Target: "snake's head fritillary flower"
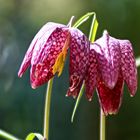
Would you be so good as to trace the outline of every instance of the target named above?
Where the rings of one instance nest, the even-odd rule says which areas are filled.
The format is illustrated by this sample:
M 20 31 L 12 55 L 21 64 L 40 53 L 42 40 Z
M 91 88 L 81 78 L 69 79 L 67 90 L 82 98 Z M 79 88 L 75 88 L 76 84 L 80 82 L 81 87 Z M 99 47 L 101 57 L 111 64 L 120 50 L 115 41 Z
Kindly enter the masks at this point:
M 55 73 L 58 73 L 58 76 L 61 75 L 66 57 L 67 53 L 69 47 L 72 46 L 71 48 L 76 47 L 81 47 L 75 45 L 83 45 L 78 43 L 79 41 L 79 37 L 83 37 L 83 39 L 85 35 L 79 30 L 65 25 L 54 23 L 46 23 L 40 30 L 36 35 L 30 45 L 29 48 L 26 53 L 18 73 L 18 76 L 21 77 L 28 67 L 31 65 L 30 74 L 30 79 L 32 88 L 35 88 L 45 83 L 55 75 Z M 77 44 L 74 44 L 73 41 L 77 42 Z M 81 36 L 78 35 L 80 34 Z
M 86 94 L 89 100 L 93 99 L 92 98 L 93 92 L 96 87 L 97 87 L 98 96 L 99 98 L 100 104 L 105 115 L 112 114 L 116 114 L 118 111 L 120 107 L 122 101 L 124 82 L 127 84 L 131 96 L 134 96 L 136 92 L 137 88 L 137 71 L 133 50 L 130 41 L 126 40 L 122 40 L 116 39 L 110 36 L 109 35 L 107 31 L 104 31 L 103 36 L 99 39 L 94 42 L 94 44 L 91 44 L 90 48 L 89 61 L 89 66 L 88 71 L 86 77 L 86 83 L 85 81 L 86 87 Z
M 70 33 L 68 29 L 64 26 L 59 24 L 52 23 L 48 23 L 41 28 L 41 29 L 36 35 L 30 45 L 29 48 L 26 53 L 23 61 L 19 71 L 18 73 L 19 77 L 21 77 L 27 68 L 31 65 L 30 74 L 30 78 L 32 87 L 35 88 L 45 83 L 51 78 L 53 77 L 56 72 L 58 72 L 58 75 L 60 75 L 62 71 L 66 54 L 67 52 L 67 48 L 69 47 L 70 37 Z
M 72 36 L 70 48 L 70 66 L 69 70 L 70 78 L 70 86 L 67 93 L 67 96 L 73 96 L 74 98 L 78 96 L 80 90 L 85 76 L 85 73 L 87 69 L 88 63 L 88 59 L 89 49 L 90 43 L 85 35 L 81 32 L 77 31 L 74 29 L 73 28 L 71 36 L 72 34 Z

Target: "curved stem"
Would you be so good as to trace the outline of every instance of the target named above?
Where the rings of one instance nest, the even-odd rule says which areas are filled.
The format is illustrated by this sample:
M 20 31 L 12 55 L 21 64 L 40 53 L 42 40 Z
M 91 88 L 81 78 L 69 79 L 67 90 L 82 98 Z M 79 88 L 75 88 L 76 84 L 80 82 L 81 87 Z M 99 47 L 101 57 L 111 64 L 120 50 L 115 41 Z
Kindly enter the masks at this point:
M 72 27 L 73 21 L 74 20 L 74 16 L 72 16 L 68 24 L 67 25 L 68 27 Z
M 100 140 L 105 140 L 105 128 L 106 118 L 101 108 L 100 109 Z
M 90 17 L 91 16 L 95 14 L 95 12 L 90 12 L 88 13 L 83 16 L 77 21 L 75 23 L 73 26 L 75 28 L 77 28 L 89 19 Z
M 5 138 L 7 140 L 19 140 L 19 139 L 12 135 L 2 130 L 0 130 L 0 137 Z
M 95 39 L 97 31 L 98 26 L 98 22 L 96 18 L 96 13 L 94 13 L 94 14 L 91 25 L 89 35 L 89 39 L 91 43 L 93 43 Z
M 49 139 L 49 126 L 50 112 L 51 99 L 52 89 L 53 82 L 53 78 L 49 80 L 46 93 L 45 109 L 44 116 L 44 138 L 47 140 Z
M 84 84 L 82 84 L 82 86 L 80 90 L 80 92 L 76 101 L 73 111 L 71 119 L 71 122 L 73 122 L 76 111 L 79 104 L 84 91 Z

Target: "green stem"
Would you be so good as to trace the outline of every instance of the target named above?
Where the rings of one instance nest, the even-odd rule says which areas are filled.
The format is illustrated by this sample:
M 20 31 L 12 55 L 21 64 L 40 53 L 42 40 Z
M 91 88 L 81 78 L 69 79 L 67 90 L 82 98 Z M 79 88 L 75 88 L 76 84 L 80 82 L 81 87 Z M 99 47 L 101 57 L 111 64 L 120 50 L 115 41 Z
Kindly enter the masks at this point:
M 75 113 L 77 108 L 79 104 L 84 91 L 84 84 L 82 84 L 82 86 L 80 90 L 80 92 L 76 101 L 72 115 L 71 120 L 71 122 L 73 122 Z
M 0 137 L 5 138 L 7 140 L 19 140 L 19 139 L 8 133 L 2 130 L 0 130 Z
M 50 112 L 51 99 L 52 89 L 53 82 L 53 78 L 49 80 L 46 93 L 45 109 L 44 118 L 44 138 L 47 140 L 49 139 L 49 126 Z
M 105 123 L 106 125 L 105 121 L 106 123 L 106 118 L 101 108 L 100 109 L 100 140 L 105 140 Z
M 95 12 L 90 12 L 88 13 L 83 16 L 77 21 L 75 23 L 73 26 L 75 28 L 77 28 L 85 22 L 91 17 L 89 16 L 95 15 Z
M 92 20 L 92 23 L 90 28 L 89 37 L 90 42 L 93 43 L 95 39 L 97 31 L 98 26 L 98 22 L 96 18 L 96 15 L 95 12 Z

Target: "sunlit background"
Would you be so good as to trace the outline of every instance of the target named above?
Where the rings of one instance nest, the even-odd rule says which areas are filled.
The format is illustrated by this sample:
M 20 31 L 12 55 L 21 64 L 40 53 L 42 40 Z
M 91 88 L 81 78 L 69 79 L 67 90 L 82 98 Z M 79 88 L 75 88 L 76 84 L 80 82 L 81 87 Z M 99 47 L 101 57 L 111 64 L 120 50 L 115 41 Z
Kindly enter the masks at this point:
M 0 128 L 22 139 L 24 139 L 31 132 L 37 132 L 42 133 L 44 108 L 45 93 L 47 84 L 35 90 L 31 89 L 29 77 L 29 69 L 25 74 L 22 79 L 17 78 L 17 73 L 25 53 L 32 39 L 41 26 L 50 21 L 67 24 L 71 16 L 74 15 L 77 19 L 81 16 L 88 12 L 95 11 L 99 22 L 99 27 L 97 37 L 101 36 L 104 29 L 107 29 L 111 35 L 117 38 L 128 39 L 132 42 L 136 56 L 140 55 L 140 0 L 70 0 L 0 0 Z M 96 93 L 92 102 L 88 102 L 83 95 L 83 97 L 75 117 L 73 125 L 70 120 L 75 101 L 74 99 L 65 97 L 69 82 L 68 81 L 68 59 L 63 73 L 60 78 L 55 77 L 53 89 L 51 112 L 50 133 L 50 140 L 99 140 L 99 105 Z M 140 89 L 138 88 L 137 94 L 134 98 L 130 98 L 126 85 L 124 95 L 122 106 L 118 115 L 107 117 L 107 127 L 106 131 L 107 135 L 107 140 L 140 140 L 140 93 L 139 95 Z M 90 21 L 82 26 L 81 29 L 87 36 L 89 31 Z

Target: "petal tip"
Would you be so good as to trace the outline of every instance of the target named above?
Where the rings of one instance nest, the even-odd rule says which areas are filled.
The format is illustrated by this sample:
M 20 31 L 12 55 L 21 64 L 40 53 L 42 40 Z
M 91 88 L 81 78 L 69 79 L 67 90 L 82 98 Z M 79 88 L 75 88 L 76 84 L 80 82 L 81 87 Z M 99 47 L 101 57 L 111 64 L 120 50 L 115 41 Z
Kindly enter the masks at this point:
M 118 112 L 118 110 L 104 110 L 103 108 L 103 112 L 105 116 L 112 115 L 116 115 Z
M 18 72 L 18 77 L 21 78 L 23 74 L 23 73 L 20 68 Z
M 36 89 L 37 88 L 32 86 L 32 89 Z
M 107 30 L 106 29 L 103 31 L 103 35 L 108 35 L 109 34 Z
M 68 97 L 68 94 L 66 94 L 65 97 Z
M 92 98 L 93 94 L 86 94 L 86 97 L 89 102 L 93 101 L 92 100 Z
M 117 82 L 112 81 L 110 82 L 108 82 L 108 86 L 111 90 L 112 89 L 115 87 L 116 83 Z
M 19 74 L 18 72 L 18 76 L 20 79 L 23 75 L 24 74 Z
M 107 113 L 110 115 L 115 115 L 119 112 L 117 111 L 111 111 Z
M 89 98 L 88 101 L 91 102 L 92 100 L 92 98 Z
M 130 97 L 134 97 L 136 95 L 134 94 L 130 94 Z
M 36 89 L 38 87 L 36 85 L 32 83 L 31 85 L 32 89 Z

